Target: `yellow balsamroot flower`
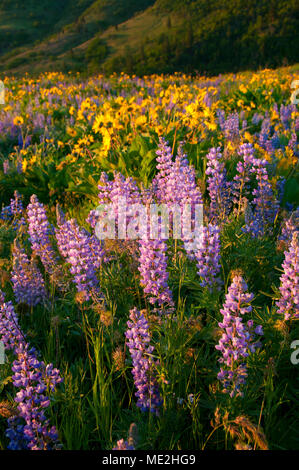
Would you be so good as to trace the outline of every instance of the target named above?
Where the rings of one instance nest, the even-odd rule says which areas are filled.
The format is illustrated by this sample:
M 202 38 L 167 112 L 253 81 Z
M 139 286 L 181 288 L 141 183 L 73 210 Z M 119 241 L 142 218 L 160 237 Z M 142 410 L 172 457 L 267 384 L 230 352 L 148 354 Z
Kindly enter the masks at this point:
M 246 131 L 244 134 L 244 139 L 250 143 L 252 143 L 254 141 L 254 137 L 248 132 Z
M 158 136 L 162 136 L 164 132 L 164 129 L 162 125 L 158 125 L 160 126 L 156 126 L 155 129 L 155 130 L 158 135 Z
M 235 148 L 235 147 L 231 141 L 228 141 L 227 146 L 226 146 L 229 151 L 233 151 Z
M 13 121 L 14 125 L 19 126 L 23 124 L 24 122 L 24 120 L 22 116 L 16 116 Z
M 66 127 L 68 128 L 66 129 L 68 134 L 73 137 L 77 135 L 77 134 L 76 130 L 70 127 Z
M 248 90 L 242 83 L 239 88 L 240 91 L 244 94 L 246 94 Z
M 27 168 L 28 164 L 28 161 L 25 159 L 23 159 L 22 164 L 22 168 L 23 172 L 25 172 Z
M 298 161 L 296 156 L 294 155 L 294 151 L 290 148 L 287 146 L 285 150 L 285 153 L 288 161 L 290 165 L 294 166 L 297 162 Z
M 210 109 L 207 107 L 203 110 L 203 113 L 204 117 L 209 117 L 214 115 L 212 114 Z
M 95 133 L 98 133 L 100 131 L 101 127 L 103 124 L 103 116 L 101 115 L 97 115 L 99 116 L 96 116 L 92 129 Z
M 205 124 L 206 125 L 208 129 L 213 131 L 217 129 L 217 124 L 214 122 L 210 122 L 206 121 Z
M 37 158 L 36 154 L 35 156 L 34 154 L 29 161 L 30 165 L 32 165 L 36 162 Z
M 111 146 L 111 137 L 108 130 L 107 129 L 103 127 L 102 129 L 101 127 L 101 132 L 103 139 L 103 146 L 102 148 L 108 152 Z
M 139 115 L 135 121 L 136 128 L 137 126 L 141 126 L 145 124 L 146 124 L 147 120 L 147 119 L 145 115 L 141 115 L 140 117 Z

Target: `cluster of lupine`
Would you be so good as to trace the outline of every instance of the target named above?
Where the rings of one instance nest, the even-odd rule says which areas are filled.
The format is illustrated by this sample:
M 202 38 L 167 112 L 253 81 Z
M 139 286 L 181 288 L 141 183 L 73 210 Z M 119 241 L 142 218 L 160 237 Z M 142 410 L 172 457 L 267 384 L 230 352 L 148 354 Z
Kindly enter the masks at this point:
M 14 193 L 14 197 L 10 201 L 10 205 L 6 206 L 1 210 L 0 219 L 5 221 L 12 222 L 12 227 L 16 230 L 20 229 L 22 226 L 26 226 L 26 222 L 23 216 L 23 209 L 22 196 L 16 190 Z
M 295 231 L 292 236 L 292 240 L 289 247 L 285 252 L 285 258 L 282 266 L 284 271 L 280 279 L 281 283 L 280 289 L 281 297 L 277 302 L 278 313 L 283 314 L 285 319 L 286 320 L 299 318 L 299 239 L 298 241 L 299 231 Z
M 45 414 L 46 408 L 50 406 L 50 401 L 46 393 L 54 391 L 57 384 L 62 381 L 58 370 L 54 368 L 52 364 L 46 365 L 41 361 L 38 360 L 36 350 L 30 347 L 20 329 L 15 311 L 12 302 L 5 302 L 4 294 L 0 291 L 0 337 L 4 344 L 5 350 L 12 350 L 16 358 L 13 363 L 12 370 L 14 373 L 12 377 L 13 385 L 19 390 L 16 395 L 15 400 L 18 412 L 13 416 L 8 419 L 8 428 L 6 434 L 10 441 L 8 448 L 12 450 L 20 450 L 24 449 L 35 450 L 49 450 L 59 448 L 58 437 L 56 429 L 53 425 L 52 428 Z
M 60 218 L 58 220 L 58 227 L 55 231 L 58 248 L 61 254 L 71 266 L 70 271 L 74 278 L 74 282 L 78 291 L 84 294 L 86 301 L 93 297 L 97 299 L 103 298 L 100 288 L 97 276 L 97 270 L 100 266 L 103 260 L 104 250 L 101 241 L 95 235 L 91 235 L 86 229 L 80 228 L 75 219 L 65 220 Z
M 247 376 L 247 369 L 245 359 L 250 353 L 254 353 L 261 345 L 260 341 L 256 341 L 256 335 L 263 335 L 262 326 L 254 327 L 252 320 L 248 320 L 246 324 L 243 321 L 242 316 L 251 312 L 252 308 L 250 304 L 253 298 L 253 294 L 247 292 L 247 285 L 241 275 L 237 274 L 233 279 L 227 293 L 225 302 L 221 311 L 223 317 L 223 321 L 219 323 L 219 327 L 224 330 L 216 349 L 222 352 L 222 356 L 218 359 L 223 366 L 218 374 L 218 378 L 223 384 L 223 392 L 229 393 L 231 397 L 238 396 L 243 396 L 242 386 L 245 384 Z
M 249 192 L 249 190 L 246 185 L 250 180 L 250 175 L 255 164 L 256 159 L 255 158 L 253 145 L 249 143 L 245 143 L 240 146 L 238 150 L 238 154 L 242 159 L 238 161 L 236 169 L 237 173 L 234 177 L 233 190 L 232 188 L 233 198 L 233 202 L 238 205 L 237 215 L 239 215 L 241 208 L 242 198 L 246 197 L 247 199 Z
M 257 182 L 257 187 L 252 193 L 254 197 L 253 201 L 254 210 L 251 219 L 247 220 L 245 230 L 250 233 L 255 237 L 263 236 L 267 233 L 271 233 L 271 226 L 273 223 L 279 209 L 278 203 L 274 196 L 272 188 L 269 179 L 267 169 L 268 161 L 261 159 L 255 159 L 255 165 L 254 170 Z
M 19 303 L 25 303 L 30 306 L 34 306 L 43 301 L 46 297 L 46 292 L 44 280 L 40 271 L 32 259 L 30 261 L 24 249 L 23 249 L 16 240 L 13 247 L 13 267 L 11 279 L 13 285 L 13 289 L 16 300 Z
M 150 234 L 146 225 L 145 232 L 138 242 L 140 251 L 139 262 L 139 270 L 141 277 L 141 283 L 146 294 L 150 294 L 149 302 L 153 304 L 157 302 L 159 306 L 166 306 L 173 305 L 172 295 L 167 283 L 168 278 L 167 265 L 167 258 L 166 254 L 167 248 L 166 242 L 162 240 L 153 240 L 149 238 Z M 100 191 L 99 195 L 100 203 L 110 203 L 112 206 L 112 216 L 117 226 L 119 238 L 126 239 L 128 234 L 128 228 L 132 219 L 130 210 L 136 204 L 141 203 L 142 195 L 139 189 L 132 178 L 125 178 L 120 174 L 115 172 L 113 181 L 109 181 L 105 173 L 101 174 L 101 179 L 99 187 Z M 95 227 L 100 217 L 98 209 L 89 214 L 88 221 L 92 227 Z M 126 216 L 124 222 L 123 227 L 119 224 L 124 214 Z M 139 234 L 145 230 L 139 226 Z M 104 210 L 102 215 L 108 216 Z
M 159 307 L 166 307 L 174 305 L 171 291 L 168 286 L 167 257 L 166 253 L 167 249 L 167 245 L 165 241 L 161 240 L 148 240 L 139 240 L 139 247 L 140 253 L 138 270 L 139 270 L 141 278 L 141 283 L 146 294 L 150 294 L 149 301 L 152 304 L 158 303 Z
M 291 213 L 284 221 L 282 225 L 281 236 L 280 234 L 279 240 L 281 240 L 287 243 L 288 244 L 290 244 L 292 240 L 294 232 L 298 231 L 299 223 L 299 207 Z
M 127 343 L 133 363 L 132 375 L 133 374 L 135 386 L 137 390 L 135 394 L 137 398 L 137 406 L 140 407 L 142 411 L 150 411 L 156 414 L 159 414 L 159 409 L 162 403 L 156 378 L 156 373 L 155 369 L 157 364 L 153 357 L 154 347 L 150 345 L 149 325 L 143 313 L 134 308 L 130 312 L 130 319 L 127 323 L 128 329 L 125 334 L 127 339 Z
M 165 204 L 171 209 L 177 207 L 180 212 L 180 219 L 183 223 L 183 231 L 188 226 L 184 219 L 187 215 L 185 209 L 186 205 L 190 204 L 190 211 L 191 233 L 187 232 L 178 234 L 184 241 L 185 247 L 188 253 L 192 252 L 189 245 L 193 239 L 195 226 L 194 225 L 194 213 L 196 205 L 202 204 L 202 196 L 200 191 L 196 184 L 195 171 L 194 167 L 190 166 L 185 154 L 183 153 L 182 142 L 179 146 L 178 153 L 174 162 L 173 160 L 172 151 L 167 142 L 162 138 L 160 138 L 157 154 L 157 168 L 159 171 L 152 183 L 150 190 L 150 195 L 152 200 Z M 167 255 L 166 257 L 167 246 L 166 242 L 162 240 L 151 240 L 145 237 L 139 241 L 140 252 L 139 269 L 141 276 L 141 282 L 144 287 L 145 293 L 153 294 L 149 301 L 152 303 L 158 302 L 159 306 L 167 304 L 173 305 L 172 295 L 167 283 L 168 279 L 167 264 Z M 175 232 L 174 215 L 171 211 L 170 224 Z M 159 224 L 160 219 L 156 220 Z
M 3 207 L 2 211 L 1 209 L 0 219 L 5 220 L 9 220 L 13 219 L 13 217 L 17 216 L 22 215 L 23 211 L 23 209 L 22 196 L 16 191 L 14 192 L 14 196 L 15 197 L 10 200 L 10 204 L 7 206 Z
M 50 240 L 50 236 L 53 231 L 48 221 L 44 206 L 38 200 L 37 195 L 32 195 L 30 199 L 30 203 L 27 207 L 27 211 L 28 231 L 30 238 L 29 238 L 33 252 L 39 256 L 47 272 L 51 274 L 56 270 L 57 257 Z
M 158 167 L 159 171 L 153 182 L 152 190 L 156 196 L 159 203 L 166 203 L 170 209 L 169 220 L 174 238 L 180 237 L 184 243 L 184 247 L 189 257 L 193 259 L 193 249 L 196 236 L 196 232 L 199 228 L 196 223 L 196 216 L 200 216 L 198 212 L 201 208 L 203 201 L 201 192 L 196 182 L 195 168 L 188 162 L 187 155 L 183 153 L 183 141 L 179 145 L 178 150 L 174 163 L 172 160 L 171 150 L 166 141 L 161 137 L 157 154 Z M 178 234 L 174 219 L 179 216 L 181 222 L 181 226 Z
M 222 129 L 223 129 L 225 135 L 228 140 L 234 140 L 235 138 L 239 136 L 239 128 L 240 124 L 239 119 L 239 114 L 236 112 L 228 115 L 226 119 L 224 120 Z
M 18 415 L 9 419 L 9 427 L 6 434 L 10 439 L 9 449 L 16 450 L 24 449 L 35 450 L 49 450 L 59 448 L 58 439 L 58 435 L 55 427 L 50 425 L 49 421 L 46 417 L 45 410 L 50 404 L 49 398 L 46 394 L 47 390 L 54 391 L 56 386 L 62 380 L 57 369 L 54 369 L 52 364 L 46 366 L 43 362 L 38 360 L 35 350 L 26 343 L 18 345 L 15 351 L 17 358 L 13 363 L 12 370 L 14 374 L 12 378 L 14 386 L 19 389 L 14 400 L 18 403 Z
M 219 276 L 221 267 L 220 260 L 220 227 L 209 223 L 207 227 L 202 227 L 196 240 L 195 257 L 197 262 L 198 274 L 201 278 L 200 285 L 203 287 L 208 287 L 212 290 L 215 286 L 218 290 L 221 286 L 221 280 Z
M 223 220 L 227 214 L 230 208 L 230 184 L 226 178 L 226 171 L 224 163 L 222 160 L 222 156 L 220 147 L 216 148 L 212 148 L 207 156 L 207 164 L 206 175 L 208 175 L 207 183 L 210 200 L 209 216 L 211 221 Z
M 105 222 L 110 217 L 118 233 L 118 237 L 121 239 L 127 239 L 127 228 L 131 219 L 128 209 L 128 207 L 141 202 L 141 193 L 135 181 L 131 177 L 125 178 L 121 173 L 114 171 L 114 176 L 113 180 L 109 181 L 107 174 L 102 171 L 99 187 L 98 185 L 99 192 L 98 196 L 100 205 L 97 210 L 92 210 L 88 217 L 87 222 L 94 228 L 101 218 L 105 218 Z M 106 204 L 109 204 L 109 210 L 107 210 Z
M 172 152 L 166 140 L 160 137 L 157 153 L 157 169 L 159 170 L 152 183 L 152 190 L 158 203 L 165 203 L 170 205 L 177 204 L 181 206 L 188 204 L 195 205 L 203 202 L 201 193 L 196 183 L 196 179 L 195 168 L 189 164 L 186 154 L 183 153 L 183 143 L 179 143 L 178 151 L 174 162 Z

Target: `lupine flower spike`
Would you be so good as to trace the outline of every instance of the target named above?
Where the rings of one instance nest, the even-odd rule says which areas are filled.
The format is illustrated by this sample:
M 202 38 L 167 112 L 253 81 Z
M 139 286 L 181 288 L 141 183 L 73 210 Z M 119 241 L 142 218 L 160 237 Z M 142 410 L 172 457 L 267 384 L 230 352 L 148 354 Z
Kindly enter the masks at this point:
M 288 250 L 285 251 L 285 259 L 282 266 L 284 271 L 280 279 L 281 283 L 280 289 L 281 297 L 277 302 L 278 312 L 279 313 L 284 315 L 285 320 L 295 319 L 299 319 L 299 245 L 298 241 L 299 235 L 299 231 L 293 233 L 292 240 Z
M 137 400 L 137 406 L 143 411 L 150 411 L 156 414 L 159 414 L 159 409 L 162 403 L 160 396 L 155 374 L 155 367 L 157 363 L 153 358 L 154 347 L 150 345 L 149 325 L 143 313 L 134 308 L 130 312 L 130 319 L 127 323 L 128 325 L 128 329 L 125 335 L 127 339 L 127 343 L 133 363 L 133 368 L 132 372 L 137 390 L 136 394 Z
M 253 294 L 247 292 L 247 285 L 241 275 L 237 274 L 233 279 L 232 283 L 228 290 L 223 308 L 220 310 L 223 316 L 223 321 L 219 323 L 219 327 L 224 331 L 216 348 L 223 354 L 219 359 L 222 366 L 218 375 L 218 379 L 223 383 L 223 392 L 228 393 L 231 397 L 238 396 L 243 396 L 242 388 L 246 382 L 247 374 L 247 370 L 246 359 L 250 353 L 254 353 L 261 345 L 260 341 L 256 341 L 256 335 L 263 335 L 262 326 L 254 327 L 252 319 L 244 323 L 242 316 L 251 312 L 252 308 L 250 304 L 253 298 Z

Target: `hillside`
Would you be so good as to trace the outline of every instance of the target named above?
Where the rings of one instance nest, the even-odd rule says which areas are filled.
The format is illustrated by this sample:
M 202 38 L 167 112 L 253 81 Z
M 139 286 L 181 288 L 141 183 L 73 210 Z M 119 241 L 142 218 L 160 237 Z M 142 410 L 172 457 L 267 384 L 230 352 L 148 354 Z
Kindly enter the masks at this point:
M 263 66 L 274 67 L 298 62 L 297 47 L 298 43 L 299 17 L 298 1 L 294 0 L 155 0 L 100 0 L 94 1 L 80 0 L 60 2 L 54 1 L 28 2 L 20 7 L 20 2 L 12 0 L 0 1 L 0 42 L 1 72 L 23 73 L 27 71 L 38 72 L 45 70 L 72 70 L 88 73 L 103 71 L 110 72 L 122 70 L 131 73 L 144 74 L 156 72 L 191 71 L 210 73 L 219 73 Z

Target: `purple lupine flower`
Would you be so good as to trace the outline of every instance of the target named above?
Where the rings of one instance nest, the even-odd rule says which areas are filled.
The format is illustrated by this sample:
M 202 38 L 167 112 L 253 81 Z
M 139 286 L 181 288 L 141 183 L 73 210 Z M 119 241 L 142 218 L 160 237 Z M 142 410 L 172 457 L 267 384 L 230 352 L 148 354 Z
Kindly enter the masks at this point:
M 257 113 L 254 113 L 253 117 L 252 118 L 252 124 L 254 125 L 258 125 L 261 120 L 263 120 L 263 116 Z
M 239 116 L 237 112 L 231 114 L 229 114 L 224 124 L 224 133 L 227 139 L 231 141 L 232 140 L 239 136 Z
M 293 233 L 291 244 L 285 252 L 285 258 L 282 266 L 284 271 L 280 279 L 281 283 L 280 288 L 281 298 L 276 303 L 279 313 L 284 315 L 285 320 L 294 319 L 299 319 L 299 242 L 298 244 L 299 230 Z
M 17 347 L 16 352 L 17 358 L 13 363 L 12 370 L 14 374 L 12 377 L 14 386 L 20 390 L 16 395 L 15 400 L 18 404 L 17 408 L 19 412 L 17 416 L 9 419 L 9 427 L 6 434 L 11 440 L 8 449 L 17 449 L 42 450 L 49 450 L 57 448 L 58 440 L 58 435 L 55 427 L 50 427 L 50 424 L 45 415 L 45 410 L 50 404 L 50 400 L 46 394 L 47 390 L 54 391 L 57 384 L 62 381 L 58 370 L 53 368 L 52 364 L 46 366 L 43 362 L 38 360 L 34 349 L 29 349 L 28 343 L 22 344 Z M 17 435 L 15 433 L 15 426 L 19 427 Z M 21 441 L 19 440 L 20 436 L 20 426 L 21 428 Z
M 153 359 L 154 347 L 150 345 L 149 324 L 143 314 L 135 308 L 130 311 L 130 319 L 127 323 L 128 329 L 125 335 L 127 339 L 127 343 L 133 363 L 133 368 L 132 373 L 137 391 L 135 395 L 137 398 L 137 406 L 143 411 L 150 411 L 158 415 L 160 406 L 162 405 L 155 373 L 155 368 L 158 362 Z
M 18 344 L 24 343 L 24 337 L 19 327 L 18 323 L 18 319 L 11 301 L 5 303 L 5 295 L 0 289 L 0 335 L 1 339 L 4 344 L 6 350 L 15 350 Z
M 247 367 L 244 358 L 248 357 L 250 353 L 254 353 L 261 345 L 260 341 L 256 341 L 256 335 L 262 335 L 263 331 L 261 326 L 254 328 L 252 319 L 243 324 L 242 316 L 251 312 L 252 308 L 250 304 L 253 298 L 253 294 L 247 292 L 247 285 L 241 275 L 236 275 L 233 279 L 232 283 L 228 290 L 223 308 L 220 310 L 223 316 L 223 321 L 219 323 L 219 327 L 223 330 L 223 334 L 215 348 L 223 353 L 219 360 L 222 365 L 218 374 L 218 379 L 223 383 L 223 392 L 228 393 L 231 397 L 238 396 L 243 396 L 242 387 L 245 384 L 247 376 Z
M 297 134 L 294 132 L 293 132 L 290 139 L 288 143 L 288 147 L 296 153 L 295 151 L 298 146 L 297 138 Z
M 202 227 L 196 240 L 195 256 L 197 263 L 198 272 L 197 272 L 201 279 L 200 284 L 203 287 L 207 287 L 211 290 L 215 287 L 219 289 L 222 283 L 219 275 L 221 267 L 220 260 L 220 228 L 216 225 L 210 224 L 206 227 Z
M 10 169 L 10 165 L 9 160 L 8 161 L 7 159 L 3 161 L 3 172 L 5 175 L 8 174 L 8 173 Z
M 183 153 L 183 142 L 180 142 L 177 155 L 174 162 L 172 159 L 172 151 L 167 142 L 161 137 L 157 153 L 157 168 L 159 171 L 153 181 L 153 189 L 158 202 L 171 205 L 176 204 L 182 205 L 187 204 L 191 204 L 193 205 L 202 203 L 202 195 L 196 183 L 196 176 L 194 167 L 189 164 L 186 154 Z
M 90 235 L 88 231 L 79 227 L 75 219 L 67 221 L 61 219 L 61 226 L 58 219 L 58 227 L 55 231 L 58 247 L 61 254 L 71 266 L 70 271 L 73 276 L 78 292 L 83 292 L 87 301 L 92 296 L 99 299 L 102 295 L 96 273 L 102 263 L 104 252 L 101 241 L 94 235 Z
M 167 255 L 166 257 L 167 246 L 166 242 L 162 240 L 141 239 L 139 242 L 140 255 L 139 260 L 139 265 L 138 269 L 141 276 L 141 281 L 145 294 L 150 294 L 149 301 L 152 304 L 158 303 L 159 307 L 166 307 L 173 306 L 174 304 L 171 291 L 169 288 L 167 283 L 169 275 L 167 271 Z
M 241 204 L 243 197 L 248 197 L 248 190 L 246 185 L 250 180 L 250 175 L 254 166 L 255 162 L 254 147 L 249 143 L 244 143 L 239 148 L 238 153 L 243 159 L 237 163 L 237 173 L 234 178 L 233 189 L 232 188 L 233 196 L 233 202 L 238 205 L 238 215 L 241 209 Z
M 280 111 L 280 118 L 283 125 L 285 129 L 289 129 L 290 128 L 290 124 L 291 116 L 294 111 L 296 111 L 296 105 L 291 104 L 287 105 L 285 105 L 281 104 Z
M 29 238 L 33 252 L 39 256 L 43 265 L 48 273 L 52 274 L 55 272 L 56 268 L 57 257 L 50 241 L 50 235 L 52 231 L 50 224 L 49 224 L 44 206 L 40 203 L 35 195 L 32 195 L 30 199 L 30 203 L 27 208 L 28 232 L 31 238 Z
M 259 134 L 259 137 L 258 142 L 260 146 L 261 147 L 265 150 L 266 150 L 266 146 L 270 135 L 271 129 L 271 121 L 269 118 L 265 118 L 262 123 L 261 130 Z
M 299 225 L 299 207 L 298 205 L 297 209 L 292 212 L 287 219 L 283 221 L 281 234 L 278 239 L 284 241 L 289 245 L 291 242 L 293 237 L 294 231 L 295 233 L 298 229 Z
M 257 159 L 255 161 L 255 169 L 254 169 L 258 185 L 256 189 L 254 189 L 252 193 L 254 197 L 253 202 L 254 207 L 252 220 L 246 220 L 246 226 L 244 230 L 251 233 L 251 235 L 255 237 L 264 236 L 267 232 L 271 234 L 271 227 L 279 210 L 279 206 L 278 202 L 275 198 L 273 192 L 269 179 L 266 167 L 268 163 L 267 160 Z
M 171 171 L 173 163 L 173 159 L 172 150 L 168 143 L 164 138 L 160 137 L 159 140 L 159 144 L 157 152 L 156 150 L 157 158 L 157 168 L 159 171 L 159 179 L 166 178 L 168 177 Z
M 126 210 L 126 207 L 137 203 L 141 203 L 141 193 L 135 181 L 131 177 L 125 178 L 122 174 L 115 171 L 113 180 L 109 181 L 106 172 L 101 173 L 100 183 L 98 187 L 99 191 L 98 197 L 100 204 L 111 204 L 113 215 L 113 220 L 115 223 L 116 228 L 118 228 L 118 222 Z M 101 216 L 108 216 L 105 210 L 101 215 L 98 210 L 91 210 L 86 221 L 95 229 L 97 223 L 100 219 Z M 127 227 L 130 222 L 131 218 L 127 216 Z M 126 238 L 126 234 L 124 234 L 122 238 Z
M 32 260 L 30 260 L 22 247 L 15 241 L 13 248 L 13 268 L 11 280 L 13 285 L 13 289 L 16 300 L 19 303 L 25 303 L 30 306 L 34 306 L 43 301 L 46 297 L 46 293 L 44 281 L 41 273 Z
M 169 223 L 175 233 L 174 224 L 174 216 L 173 209 L 178 209 L 183 227 L 183 232 L 181 235 L 186 251 L 190 257 L 192 250 L 188 246 L 194 242 L 194 235 L 196 228 L 195 216 L 198 206 L 202 205 L 203 201 L 201 192 L 196 183 L 196 177 L 195 168 L 188 163 L 187 155 L 183 153 L 183 142 L 180 142 L 176 158 L 172 162 L 172 156 L 171 149 L 165 140 L 161 138 L 157 153 L 158 157 L 157 159 L 159 172 L 154 179 L 152 185 L 152 193 L 158 202 L 167 205 L 170 211 Z M 186 210 L 188 205 L 190 210 L 190 223 L 189 216 Z
M 218 120 L 221 131 L 224 131 L 225 129 L 225 111 L 221 109 L 217 109 L 216 112 L 216 113 Z
M 271 146 L 272 144 L 273 151 L 280 148 L 281 145 L 279 136 L 278 136 L 277 132 L 275 132 L 271 139 Z
M 14 450 L 20 450 L 24 449 L 37 450 L 47 450 L 59 448 L 57 432 L 55 427 L 51 426 L 45 415 L 45 411 L 50 403 L 49 399 L 45 392 L 53 392 L 57 384 L 62 382 L 59 371 L 50 364 L 46 365 L 37 359 L 36 351 L 32 348 L 30 349 L 25 337 L 19 326 L 18 319 L 13 306 L 12 302 L 5 302 L 5 294 L 0 290 L 0 339 L 4 344 L 5 350 L 11 350 L 16 357 L 12 367 L 14 374 L 12 377 L 14 386 L 19 390 L 16 395 L 15 400 L 18 405 L 17 407 L 18 413 L 8 419 L 8 428 L 5 435 L 11 439 L 7 449 Z
M 23 211 L 22 196 L 17 192 L 19 191 L 15 191 L 14 194 L 14 198 L 11 199 L 9 205 L 4 207 L 1 212 L 0 219 L 5 220 L 11 220 L 14 218 L 18 218 L 22 215 Z
M 226 179 L 226 171 L 224 163 L 222 160 L 222 156 L 220 147 L 216 148 L 211 148 L 207 156 L 207 166 L 206 173 L 208 176 L 207 183 L 210 200 L 210 219 L 223 220 L 227 214 L 230 206 L 229 195 L 229 184 Z

